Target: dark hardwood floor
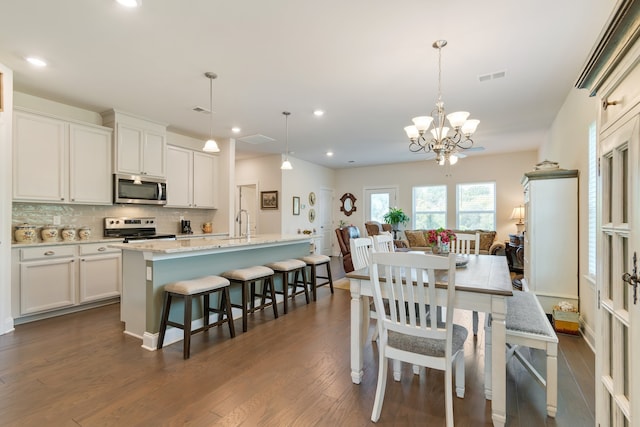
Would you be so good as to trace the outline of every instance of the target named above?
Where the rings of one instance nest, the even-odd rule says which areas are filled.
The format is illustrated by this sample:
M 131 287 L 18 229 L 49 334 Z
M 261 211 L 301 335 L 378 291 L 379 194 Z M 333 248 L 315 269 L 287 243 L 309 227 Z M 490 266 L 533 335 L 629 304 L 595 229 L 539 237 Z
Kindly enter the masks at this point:
M 14 332 L 0 336 L 0 425 L 5 426 L 239 426 L 355 426 L 374 425 L 370 420 L 377 375 L 377 353 L 375 343 L 368 342 L 365 351 L 365 379 L 361 385 L 353 385 L 350 376 L 349 347 L 349 291 L 337 289 L 332 296 L 326 286 L 318 289 L 318 301 L 307 306 L 299 296 L 288 314 L 274 320 L 270 309 L 250 316 L 249 331 L 230 339 L 227 328 L 219 328 L 193 336 L 190 360 L 182 360 L 182 343 L 173 344 L 161 351 L 151 352 L 141 349 L 139 340 L 123 335 L 118 304 L 47 320 L 17 326 Z M 507 365 L 508 426 L 594 426 L 594 355 L 581 338 L 561 335 L 559 351 L 559 406 L 557 419 L 547 418 L 545 412 L 545 391 L 514 359 Z M 389 382 L 379 426 L 444 425 L 443 374 L 423 369 L 419 376 L 413 376 L 409 366 L 405 366 L 401 383 Z M 477 338 L 469 337 L 465 347 L 466 369 L 466 394 L 464 399 L 454 399 L 456 426 L 491 426 L 490 405 L 483 396 L 483 332 Z M 536 366 L 543 365 L 545 355 L 534 349 L 530 357 Z M 458 321 L 471 325 L 470 313 L 456 313 Z M 242 330 L 238 319 L 235 330 Z

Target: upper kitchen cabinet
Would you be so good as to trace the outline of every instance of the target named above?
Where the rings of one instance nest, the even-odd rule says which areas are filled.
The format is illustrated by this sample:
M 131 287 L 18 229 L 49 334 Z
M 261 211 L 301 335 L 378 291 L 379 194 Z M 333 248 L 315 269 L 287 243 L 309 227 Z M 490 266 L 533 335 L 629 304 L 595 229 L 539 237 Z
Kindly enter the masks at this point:
M 102 113 L 104 125 L 113 128 L 115 133 L 114 156 L 114 173 L 147 176 L 161 178 L 166 178 L 166 124 L 155 122 L 126 113 L 114 110 Z
M 14 116 L 13 149 L 13 200 L 18 201 L 60 203 L 97 204 L 111 204 L 111 130 L 103 127 L 67 121 L 56 117 L 16 108 Z
M 169 145 L 167 157 L 167 206 L 208 209 L 215 209 L 217 205 L 217 166 L 218 158 L 212 155 Z

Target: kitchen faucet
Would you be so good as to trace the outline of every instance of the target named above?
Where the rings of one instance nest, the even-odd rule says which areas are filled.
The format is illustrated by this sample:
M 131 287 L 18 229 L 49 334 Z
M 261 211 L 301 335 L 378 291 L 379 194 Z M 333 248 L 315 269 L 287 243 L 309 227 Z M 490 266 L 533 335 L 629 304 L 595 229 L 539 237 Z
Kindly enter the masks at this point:
M 240 209 L 238 213 L 237 212 L 236 220 L 239 224 L 239 229 L 241 237 L 242 235 L 242 213 L 244 212 L 246 215 L 246 232 L 245 234 L 247 238 L 250 238 L 250 220 L 248 211 L 244 209 Z

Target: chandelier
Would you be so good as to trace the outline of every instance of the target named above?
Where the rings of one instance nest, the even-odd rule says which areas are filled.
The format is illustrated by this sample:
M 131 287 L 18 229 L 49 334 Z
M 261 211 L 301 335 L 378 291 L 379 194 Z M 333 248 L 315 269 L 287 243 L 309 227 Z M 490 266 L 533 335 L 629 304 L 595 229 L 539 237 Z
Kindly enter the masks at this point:
M 441 51 L 447 44 L 447 40 L 438 40 L 433 43 L 433 48 L 438 49 L 438 98 L 434 108 L 429 116 L 420 116 L 412 119 L 414 124 L 404 128 L 410 141 L 409 148 L 411 152 L 419 152 L 434 153 L 436 162 L 440 165 L 444 165 L 448 163 L 452 165 L 458 161 L 458 153 L 474 146 L 471 137 L 479 124 L 479 120 L 468 120 L 470 112 L 460 111 L 446 115 L 442 99 L 441 70 Z M 451 127 L 445 126 L 445 116 Z M 449 135 L 452 129 L 453 134 Z

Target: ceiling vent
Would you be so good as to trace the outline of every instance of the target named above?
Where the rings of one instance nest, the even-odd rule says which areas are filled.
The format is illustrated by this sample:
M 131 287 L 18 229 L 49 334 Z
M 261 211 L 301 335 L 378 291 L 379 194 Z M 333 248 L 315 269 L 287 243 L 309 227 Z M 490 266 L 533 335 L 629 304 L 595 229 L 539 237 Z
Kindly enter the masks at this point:
M 195 106 L 192 110 L 199 113 L 209 114 L 212 112 L 207 108 L 199 106 Z
M 260 134 L 257 134 L 253 135 L 245 136 L 237 139 L 239 141 L 255 145 L 258 145 L 266 143 L 274 142 L 276 140 L 274 139 Z
M 500 71 L 496 71 L 496 72 L 479 75 L 478 78 L 479 82 L 484 82 L 488 81 L 502 78 L 506 77 L 506 70 L 502 70 Z

